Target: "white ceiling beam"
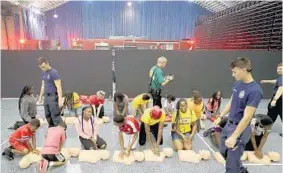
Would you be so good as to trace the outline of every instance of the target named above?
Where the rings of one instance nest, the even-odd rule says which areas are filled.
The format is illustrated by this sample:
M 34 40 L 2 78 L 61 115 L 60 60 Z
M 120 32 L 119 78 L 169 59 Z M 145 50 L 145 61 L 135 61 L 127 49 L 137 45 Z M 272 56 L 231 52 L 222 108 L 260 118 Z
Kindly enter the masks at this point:
M 56 8 L 64 4 L 65 3 L 69 2 L 67 1 L 62 1 L 60 2 L 56 2 L 56 5 L 55 3 L 49 6 L 46 6 L 44 9 L 45 12 Z
M 236 5 L 237 4 L 233 1 L 218 1 L 223 4 L 227 7 L 231 7 Z
M 213 8 L 217 10 L 222 10 L 223 8 L 224 7 L 220 5 L 216 2 L 212 2 L 214 3 L 210 5 L 212 9 Z
M 193 0 L 195 1 L 191 1 L 193 2 L 208 10 L 213 12 L 217 12 L 222 11 L 226 9 L 234 6 L 238 4 L 240 2 L 238 1 L 232 1 L 216 0 L 203 0 L 201 1 L 197 0 Z
M 56 8 L 63 4 L 67 2 L 69 2 L 69 0 L 58 0 L 54 1 L 44 0 L 32 0 L 26 1 L 10 0 L 6 0 L 15 5 L 21 6 L 27 8 L 33 7 L 38 9 L 43 12 L 45 12 L 52 9 Z
M 63 4 L 69 1 L 70 0 L 57 0 L 53 1 L 45 0 L 37 0 L 23 1 L 11 0 L 7 0 L 10 2 L 16 5 L 20 5 L 26 7 L 28 7 L 30 3 L 31 4 L 36 8 L 44 12 L 51 10 L 58 7 Z M 214 12 L 218 12 L 233 6 L 241 2 L 242 1 L 230 1 L 216 0 L 210 1 L 212 0 L 207 0 L 201 1 L 197 0 L 193 0 L 191 1 L 205 8 L 210 11 Z
M 219 6 L 218 8 L 213 1 L 195 1 L 195 3 L 196 3 L 203 7 L 204 8 L 208 9 L 209 11 L 216 12 L 219 10 Z

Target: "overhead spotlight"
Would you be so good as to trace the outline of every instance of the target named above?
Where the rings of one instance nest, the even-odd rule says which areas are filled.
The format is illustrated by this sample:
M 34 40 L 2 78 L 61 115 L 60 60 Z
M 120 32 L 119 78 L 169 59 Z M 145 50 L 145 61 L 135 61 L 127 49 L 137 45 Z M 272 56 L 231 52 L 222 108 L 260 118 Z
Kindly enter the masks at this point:
M 56 14 L 53 15 L 54 18 L 58 18 L 58 15 Z
M 132 6 L 132 2 L 127 2 L 127 6 L 130 7 Z
M 19 41 L 22 45 L 23 43 L 24 45 L 25 41 L 24 39 L 20 39 Z

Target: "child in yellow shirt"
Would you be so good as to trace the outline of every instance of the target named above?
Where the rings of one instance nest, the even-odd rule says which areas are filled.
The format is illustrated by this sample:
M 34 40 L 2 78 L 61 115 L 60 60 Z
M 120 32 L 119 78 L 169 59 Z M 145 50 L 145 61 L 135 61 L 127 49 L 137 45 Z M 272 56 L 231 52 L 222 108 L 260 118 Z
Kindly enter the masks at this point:
M 141 146 L 145 145 L 145 144 L 148 139 L 149 145 L 150 147 L 153 152 L 158 155 L 160 154 L 160 150 L 159 145 L 162 145 L 163 143 L 163 127 L 165 119 L 165 112 L 162 110 L 161 110 L 159 106 L 154 106 L 154 107 L 146 109 L 144 113 L 141 118 L 140 130 L 139 137 L 139 143 Z M 150 137 L 153 135 L 155 139 L 155 141 Z
M 63 107 L 60 109 L 62 110 L 61 113 L 62 114 L 64 115 L 64 111 L 66 108 L 70 111 L 69 114 L 69 115 L 74 116 L 72 115 L 77 116 L 79 116 L 82 111 L 82 104 L 81 106 L 80 99 L 78 93 L 74 92 L 66 92 L 64 95 L 64 100 Z
M 145 109 L 149 107 L 149 102 L 150 104 L 151 99 L 150 95 L 146 93 L 142 93 L 144 94 L 141 94 L 135 97 L 132 102 L 132 113 L 135 118 L 138 115 L 143 115 Z
M 186 100 L 184 99 L 180 99 L 177 103 L 176 109 L 178 109 L 173 113 L 172 122 L 172 129 L 171 134 L 174 148 L 177 150 L 191 150 L 192 148 L 192 141 L 197 129 L 197 123 L 196 125 L 197 118 L 195 112 L 189 108 L 188 109 L 188 104 Z

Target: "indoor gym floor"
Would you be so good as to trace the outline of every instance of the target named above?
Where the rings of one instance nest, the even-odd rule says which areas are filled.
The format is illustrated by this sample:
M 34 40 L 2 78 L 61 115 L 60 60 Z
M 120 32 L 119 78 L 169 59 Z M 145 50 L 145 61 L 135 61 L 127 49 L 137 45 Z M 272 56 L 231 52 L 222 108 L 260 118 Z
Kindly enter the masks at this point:
M 149 162 L 135 163 L 129 166 L 122 164 L 112 162 L 112 156 L 114 151 L 120 149 L 118 139 L 118 133 L 111 120 L 109 124 L 103 124 L 99 131 L 99 135 L 108 143 L 107 149 L 111 152 L 109 161 L 100 161 L 95 164 L 85 163 L 79 163 L 76 158 L 73 158 L 64 165 L 60 167 L 49 169 L 49 172 L 60 173 L 93 173 L 91 172 L 100 173 L 134 173 L 147 172 L 154 173 L 158 173 L 162 172 L 167 173 L 179 172 L 190 173 L 225 173 L 224 165 L 221 165 L 212 158 L 208 161 L 202 161 L 197 164 L 182 162 L 178 161 L 177 153 L 174 153 L 173 158 L 166 158 L 163 163 L 153 163 Z M 280 163 L 276 163 L 269 166 L 250 164 L 246 164 L 250 173 L 264 173 L 268 172 L 277 173 L 282 173 L 282 139 L 278 133 L 282 131 L 282 126 L 279 118 L 278 118 L 267 141 L 267 142 L 263 149 L 264 152 L 269 151 L 275 151 L 281 153 L 281 159 Z M 1 151 L 8 146 L 7 140 L 12 131 L 6 128 L 19 119 L 17 104 L 17 99 L 2 99 L 1 118 Z M 26 169 L 20 169 L 18 165 L 21 156 L 15 156 L 14 161 L 8 161 L 4 156 L 1 160 L 1 173 L 16 173 L 20 172 L 27 173 L 31 173 L 36 172 L 36 163 Z M 203 130 L 198 134 L 196 134 L 193 143 L 193 150 L 197 151 L 201 149 L 210 150 L 217 150 L 210 144 L 210 140 L 202 137 Z M 67 139 L 64 147 L 81 147 L 74 125 L 69 125 L 67 131 Z M 37 146 L 39 147 L 43 146 L 45 135 L 47 131 L 47 126 L 42 126 L 36 134 L 37 140 Z M 171 143 L 170 126 L 167 126 L 164 130 L 163 134 L 164 140 L 164 147 L 170 147 Z M 256 113 L 267 113 L 266 109 L 268 100 L 262 100 Z M 112 101 L 106 101 L 105 106 L 106 114 L 112 118 Z M 44 113 L 42 106 L 38 106 L 38 115 L 43 117 Z M 210 121 L 206 120 L 205 123 L 207 129 L 213 125 Z M 221 107 L 223 108 L 227 102 L 225 99 Z M 138 147 L 138 149 L 143 149 L 146 147 Z

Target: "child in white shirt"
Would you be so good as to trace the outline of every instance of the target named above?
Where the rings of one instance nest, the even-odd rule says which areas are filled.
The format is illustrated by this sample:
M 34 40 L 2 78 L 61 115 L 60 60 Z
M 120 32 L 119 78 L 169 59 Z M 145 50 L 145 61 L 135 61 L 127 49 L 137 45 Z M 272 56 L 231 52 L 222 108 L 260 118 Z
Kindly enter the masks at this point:
M 166 116 L 168 116 L 172 117 L 173 112 L 174 112 L 176 111 L 175 106 L 175 100 L 176 100 L 175 96 L 169 94 L 167 97 L 167 98 L 164 103 L 164 110 L 166 114 Z

